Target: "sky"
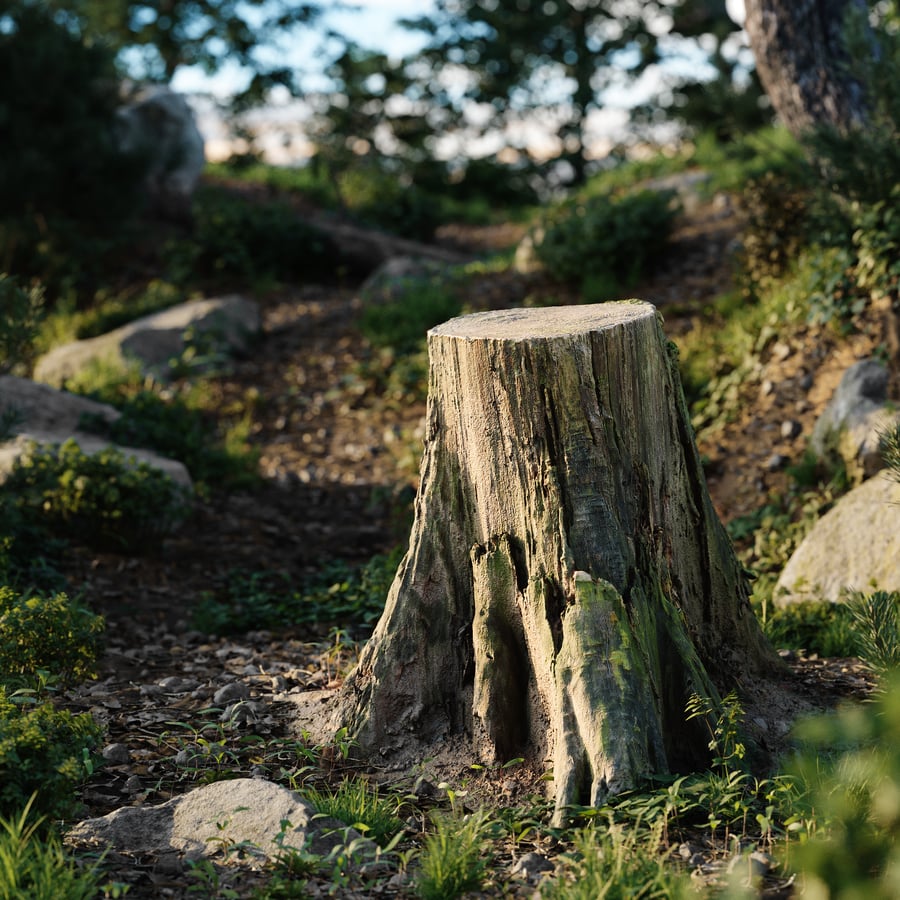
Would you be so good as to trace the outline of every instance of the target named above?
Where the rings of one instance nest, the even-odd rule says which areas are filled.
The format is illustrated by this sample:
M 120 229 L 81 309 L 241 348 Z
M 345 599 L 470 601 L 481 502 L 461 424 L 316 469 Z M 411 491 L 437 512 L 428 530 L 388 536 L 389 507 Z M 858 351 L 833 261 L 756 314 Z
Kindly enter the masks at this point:
M 347 0 L 357 8 L 351 11 L 326 10 L 324 22 L 366 48 L 381 51 L 398 58 L 417 51 L 424 46 L 424 36 L 404 29 L 396 23 L 403 17 L 412 18 L 426 14 L 434 8 L 433 0 Z M 177 73 L 172 85 L 174 90 L 187 94 L 208 93 L 224 98 L 236 89 L 242 79 L 239 71 L 227 67 L 211 79 L 198 71 L 184 70 Z M 229 155 L 232 149 L 223 126 L 216 118 L 209 107 L 200 113 L 200 126 L 207 140 L 207 152 L 211 159 Z M 613 97 L 609 107 L 595 112 L 597 134 L 613 136 L 623 128 L 627 116 L 620 107 L 630 105 L 626 97 Z M 271 140 L 261 141 L 271 162 L 288 163 L 305 154 L 301 135 L 296 135 L 292 143 L 285 146 L 283 139 L 272 134 Z M 307 38 L 294 38 L 282 50 L 299 68 L 315 72 L 316 65 L 313 52 L 316 37 L 311 33 Z M 743 22 L 743 0 L 725 0 L 729 14 L 735 22 Z M 274 110 L 265 114 L 270 122 L 282 118 L 288 122 L 292 115 L 296 126 L 296 112 Z M 654 85 L 646 85 L 645 89 L 651 93 Z

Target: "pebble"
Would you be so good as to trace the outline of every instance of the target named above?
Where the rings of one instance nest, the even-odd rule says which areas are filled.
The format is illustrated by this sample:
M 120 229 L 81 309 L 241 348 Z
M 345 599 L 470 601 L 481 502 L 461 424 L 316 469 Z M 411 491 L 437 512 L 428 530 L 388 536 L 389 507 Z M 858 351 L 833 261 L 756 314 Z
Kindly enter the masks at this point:
M 791 355 L 792 351 L 791 347 L 785 342 L 780 341 L 775 343 L 772 349 L 772 358 L 780 362 L 785 360 Z
M 131 754 L 129 748 L 124 743 L 113 743 L 103 748 L 101 752 L 103 759 L 110 763 L 115 765 L 126 764 L 131 761 Z
M 792 440 L 801 434 L 802 428 L 801 424 L 795 420 L 785 420 L 781 425 L 780 431 L 783 438 L 788 440 Z
M 770 471 L 776 471 L 782 468 L 790 462 L 789 457 L 778 453 L 774 453 L 765 461 L 765 468 Z
M 213 696 L 213 703 L 216 705 L 223 705 L 235 701 L 249 698 L 250 694 L 250 689 L 245 683 L 237 681 L 226 685 L 216 690 Z
M 510 877 L 524 879 L 530 882 L 536 882 L 542 874 L 554 870 L 554 865 L 544 856 L 535 852 L 528 852 L 521 857 L 509 868 Z
M 136 775 L 132 775 L 125 782 L 124 787 L 127 792 L 131 794 L 135 794 L 140 792 L 143 790 L 143 786 L 140 777 Z
M 774 393 L 775 389 L 774 383 L 770 380 L 765 380 L 761 383 L 759 392 L 761 397 L 765 397 L 769 396 Z

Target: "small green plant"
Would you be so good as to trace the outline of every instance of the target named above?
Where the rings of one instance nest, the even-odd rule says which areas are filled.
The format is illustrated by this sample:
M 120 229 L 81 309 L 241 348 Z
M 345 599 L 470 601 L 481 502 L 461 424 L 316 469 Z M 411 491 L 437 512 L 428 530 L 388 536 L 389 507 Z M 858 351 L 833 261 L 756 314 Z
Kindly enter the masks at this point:
M 42 669 L 48 671 L 63 685 L 92 676 L 105 621 L 63 593 L 48 596 L 38 595 L 22 596 L 9 587 L 0 587 L 0 684 L 30 684 Z
M 265 571 L 236 571 L 231 573 L 223 591 L 205 593 L 194 608 L 193 617 L 195 627 L 208 633 L 225 634 L 270 627 L 283 627 L 286 622 L 295 625 L 340 622 L 346 627 L 353 625 L 370 628 L 383 611 L 385 600 L 403 551 L 399 546 L 389 553 L 375 555 L 359 569 L 338 561 L 330 563 L 313 579 L 299 590 L 292 587 L 284 573 Z
M 694 895 L 689 879 L 666 865 L 666 854 L 661 851 L 663 821 L 659 821 L 648 829 L 636 825 L 628 828 L 611 820 L 605 826 L 593 822 L 577 832 L 573 840 L 573 852 L 565 855 L 563 873 L 545 885 L 539 894 L 545 900 L 628 900 L 632 898 L 686 898 Z
M 88 714 L 73 715 L 48 703 L 33 704 L 31 695 L 9 694 L 0 686 L 0 815 L 13 815 L 23 809 L 32 797 L 33 808 L 52 818 L 64 817 L 72 812 L 75 788 L 93 771 L 92 756 L 100 744 L 103 732 Z
M 543 232 L 536 243 L 536 254 L 551 276 L 559 280 L 581 285 L 587 301 L 612 300 L 618 292 L 633 285 L 664 250 L 678 210 L 672 192 L 641 191 L 616 198 L 596 197 L 564 205 L 550 215 L 540 226 Z
M 432 818 L 433 831 L 426 836 L 420 857 L 420 867 L 416 882 L 417 895 L 424 900 L 452 900 L 468 892 L 483 889 L 492 855 L 487 851 L 487 839 L 491 823 L 484 810 L 462 818 L 456 815 L 437 814 Z
M 17 898 L 32 898 L 42 900 L 93 900 L 100 890 L 99 863 L 81 867 L 65 852 L 57 835 L 46 830 L 43 817 L 33 817 L 33 796 L 19 811 L 6 818 L 0 818 L 0 896 L 6 900 Z
M 875 591 L 868 594 L 858 591 L 849 592 L 847 599 L 853 628 L 858 642 L 858 655 L 877 675 L 884 676 L 900 667 L 900 592 Z
M 804 788 L 795 805 L 795 814 L 815 819 L 818 825 L 810 839 L 790 847 L 789 866 L 800 873 L 807 895 L 847 900 L 862 897 L 883 900 L 896 897 L 900 888 L 900 726 L 900 682 L 893 673 L 871 703 L 844 707 L 837 713 L 810 719 L 797 728 L 797 736 L 803 743 L 801 752 L 791 768 Z
M 111 447 L 92 455 L 85 454 L 74 439 L 70 439 L 58 447 L 33 445 L 18 460 L 3 488 L 14 496 L 17 508 L 26 519 L 64 537 L 78 539 L 97 547 L 139 551 L 155 546 L 172 527 L 185 516 L 188 506 L 184 490 L 163 473 L 146 464 L 129 461 L 121 451 Z
M 773 646 L 780 649 L 799 650 L 822 657 L 849 657 L 857 654 L 857 636 L 850 609 L 844 604 L 813 600 L 804 600 L 777 606 L 768 603 L 764 610 L 757 605 L 765 634 Z
M 310 789 L 306 791 L 306 797 L 319 813 L 329 816 L 354 828 L 373 840 L 382 847 L 388 846 L 403 828 L 403 823 L 398 817 L 399 800 L 395 797 L 383 796 L 367 779 L 355 777 L 346 779 L 335 789 L 327 790 Z

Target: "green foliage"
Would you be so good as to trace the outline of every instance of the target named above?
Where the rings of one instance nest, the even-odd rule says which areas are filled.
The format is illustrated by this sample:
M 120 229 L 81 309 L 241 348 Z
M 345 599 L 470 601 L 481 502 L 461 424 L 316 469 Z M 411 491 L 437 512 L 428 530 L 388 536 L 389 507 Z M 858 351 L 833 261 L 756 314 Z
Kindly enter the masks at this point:
M 364 778 L 355 777 L 343 780 L 337 788 L 324 790 L 312 789 L 305 790 L 305 797 L 320 814 L 326 815 L 354 828 L 383 847 L 387 846 L 403 828 L 403 823 L 397 815 L 399 805 L 398 798 L 382 796 L 376 787 Z
M 433 820 L 434 830 L 425 837 L 416 884 L 417 895 L 424 900 L 452 900 L 470 891 L 478 891 L 483 887 L 491 860 L 486 844 L 490 822 L 483 811 L 461 818 L 456 815 L 434 815 Z
M 896 183 L 885 198 L 868 205 L 854 203 L 851 207 L 851 221 L 853 226 L 852 243 L 856 258 L 853 274 L 858 287 L 871 293 L 892 296 L 896 299 L 900 293 L 900 183 Z
M 0 272 L 0 308 L 3 314 L 0 318 L 0 375 L 10 371 L 17 365 L 25 361 L 30 357 L 32 345 L 38 330 L 38 323 L 43 309 L 43 291 L 39 288 L 23 289 L 16 280 Z
M 33 705 L 21 702 L 21 697 L 7 695 L 6 689 L 0 686 L 0 816 L 12 815 L 23 809 L 34 794 L 34 809 L 52 817 L 62 817 L 72 812 L 74 790 L 92 770 L 91 754 L 100 746 L 102 731 L 88 714 L 73 715 L 46 702 Z
M 338 561 L 328 564 L 315 579 L 299 590 L 293 589 L 284 574 L 268 571 L 232 573 L 223 591 L 205 593 L 192 613 L 195 628 L 214 634 L 235 633 L 254 629 L 290 625 L 340 623 L 341 627 L 356 625 L 371 627 L 382 613 L 387 594 L 403 553 L 400 547 L 388 554 L 373 556 L 362 568 L 354 569 Z
M 655 898 L 686 898 L 694 895 L 689 879 L 666 865 L 666 856 L 661 851 L 663 820 L 648 829 L 636 827 L 629 828 L 610 820 L 604 827 L 593 822 L 576 833 L 573 839 L 573 852 L 563 855 L 564 868 L 561 875 L 543 886 L 539 896 L 545 900 L 627 900 L 638 897 Z
M 112 58 L 102 42 L 88 42 L 49 13 L 44 3 L 18 1 L 4 6 L 4 27 L 0 35 L 0 126 L 4 135 L 0 156 L 0 270 L 41 278 L 54 293 L 65 284 L 83 285 L 90 280 L 99 258 L 137 206 L 144 161 L 121 154 L 115 144 L 115 110 L 118 103 L 116 74 Z
M 198 191 L 194 203 L 194 226 L 190 236 L 171 241 L 163 254 L 172 281 L 180 285 L 190 285 L 210 281 L 215 284 L 305 281 L 334 277 L 340 263 L 337 251 L 329 238 L 322 232 L 304 223 L 298 212 L 285 203 L 271 202 L 255 202 L 220 189 L 206 188 Z
M 422 240 L 430 239 L 440 222 L 440 204 L 406 177 L 373 165 L 365 166 L 357 165 L 341 172 L 337 179 L 339 193 L 346 208 L 360 219 L 407 237 Z
M 99 862 L 86 866 L 78 865 L 64 850 L 58 837 L 52 833 L 46 833 L 43 819 L 32 815 L 33 798 L 29 798 L 24 808 L 11 814 L 9 818 L 0 818 L 0 898 L 6 900 L 92 900 L 99 895 Z
M 858 655 L 874 672 L 884 676 L 897 669 L 900 664 L 900 592 L 877 591 L 867 594 L 854 590 L 847 598 L 850 615 L 858 643 Z
M 25 519 L 61 536 L 78 539 L 94 546 L 139 552 L 155 546 L 177 521 L 187 513 L 185 492 L 166 475 L 144 463 L 134 465 L 112 446 L 93 455 L 86 455 L 73 439 L 57 447 L 41 447 L 35 444 L 18 460 L 3 488 L 15 499 L 15 506 Z
M 769 604 L 763 612 L 759 605 L 754 604 L 762 621 L 764 632 L 773 646 L 777 648 L 801 650 L 824 657 L 849 657 L 857 654 L 857 633 L 849 608 L 843 604 L 824 601 L 806 600 L 773 607 Z
M 835 714 L 815 718 L 798 726 L 797 733 L 805 747 L 791 768 L 803 786 L 802 805 L 798 802 L 794 811 L 816 819 L 819 826 L 812 839 L 791 847 L 787 865 L 803 874 L 806 894 L 843 900 L 863 897 L 874 900 L 888 900 L 900 894 L 900 718 L 900 683 L 894 674 L 870 704 L 847 706 Z
M 23 596 L 4 585 L 0 590 L 0 683 L 10 684 L 36 679 L 40 670 L 47 670 L 63 684 L 86 678 L 93 674 L 104 625 L 102 617 L 96 616 L 78 602 L 64 594 Z
M 384 302 L 375 302 L 365 308 L 360 319 L 360 330 L 373 345 L 379 348 L 390 347 L 399 355 L 410 354 L 422 347 L 429 329 L 459 314 L 463 305 L 453 288 L 435 280 L 412 279 Z
M 646 271 L 665 248 L 677 211 L 672 192 L 642 191 L 617 198 L 595 197 L 583 202 L 567 203 L 548 216 L 542 226 L 543 234 L 536 243 L 536 255 L 553 278 L 580 285 L 587 301 L 601 301 L 611 299 L 634 283 Z
M 740 260 L 744 275 L 753 286 L 763 285 L 771 279 L 781 277 L 789 271 L 801 249 L 809 242 L 806 192 L 798 186 L 796 177 L 790 177 L 782 172 L 770 172 L 748 182 L 741 193 L 740 199 L 747 218 L 742 228 Z
M 197 486 L 203 488 L 211 486 L 230 488 L 249 486 L 255 482 L 257 471 L 257 454 L 236 440 L 229 440 L 211 414 L 191 402 L 191 398 L 182 394 L 164 393 L 158 388 L 132 391 L 133 383 L 109 384 L 105 389 L 93 392 L 94 397 L 115 405 L 121 413 L 120 417 L 111 423 L 100 417 L 82 419 L 81 426 L 93 432 L 101 434 L 120 445 L 153 449 L 164 456 L 184 462 Z

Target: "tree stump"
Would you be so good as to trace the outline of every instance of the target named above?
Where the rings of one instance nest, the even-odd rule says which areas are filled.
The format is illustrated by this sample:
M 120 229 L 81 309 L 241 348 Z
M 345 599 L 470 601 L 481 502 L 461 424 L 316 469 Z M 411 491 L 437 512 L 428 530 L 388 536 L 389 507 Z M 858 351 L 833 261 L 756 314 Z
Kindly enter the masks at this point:
M 384 613 L 338 699 L 337 723 L 348 726 L 365 752 L 385 758 L 427 748 L 461 734 L 471 741 L 474 755 L 491 764 L 522 757 L 538 765 L 552 764 L 558 818 L 570 804 L 596 805 L 647 775 L 696 767 L 708 761 L 708 735 L 702 723 L 686 721 L 685 706 L 692 693 L 715 700 L 741 676 L 779 665 L 749 606 L 743 572 L 709 500 L 671 345 L 666 341 L 654 306 L 641 301 L 490 312 L 453 319 L 429 332 L 430 375 L 424 456 L 410 544 L 390 590 Z

